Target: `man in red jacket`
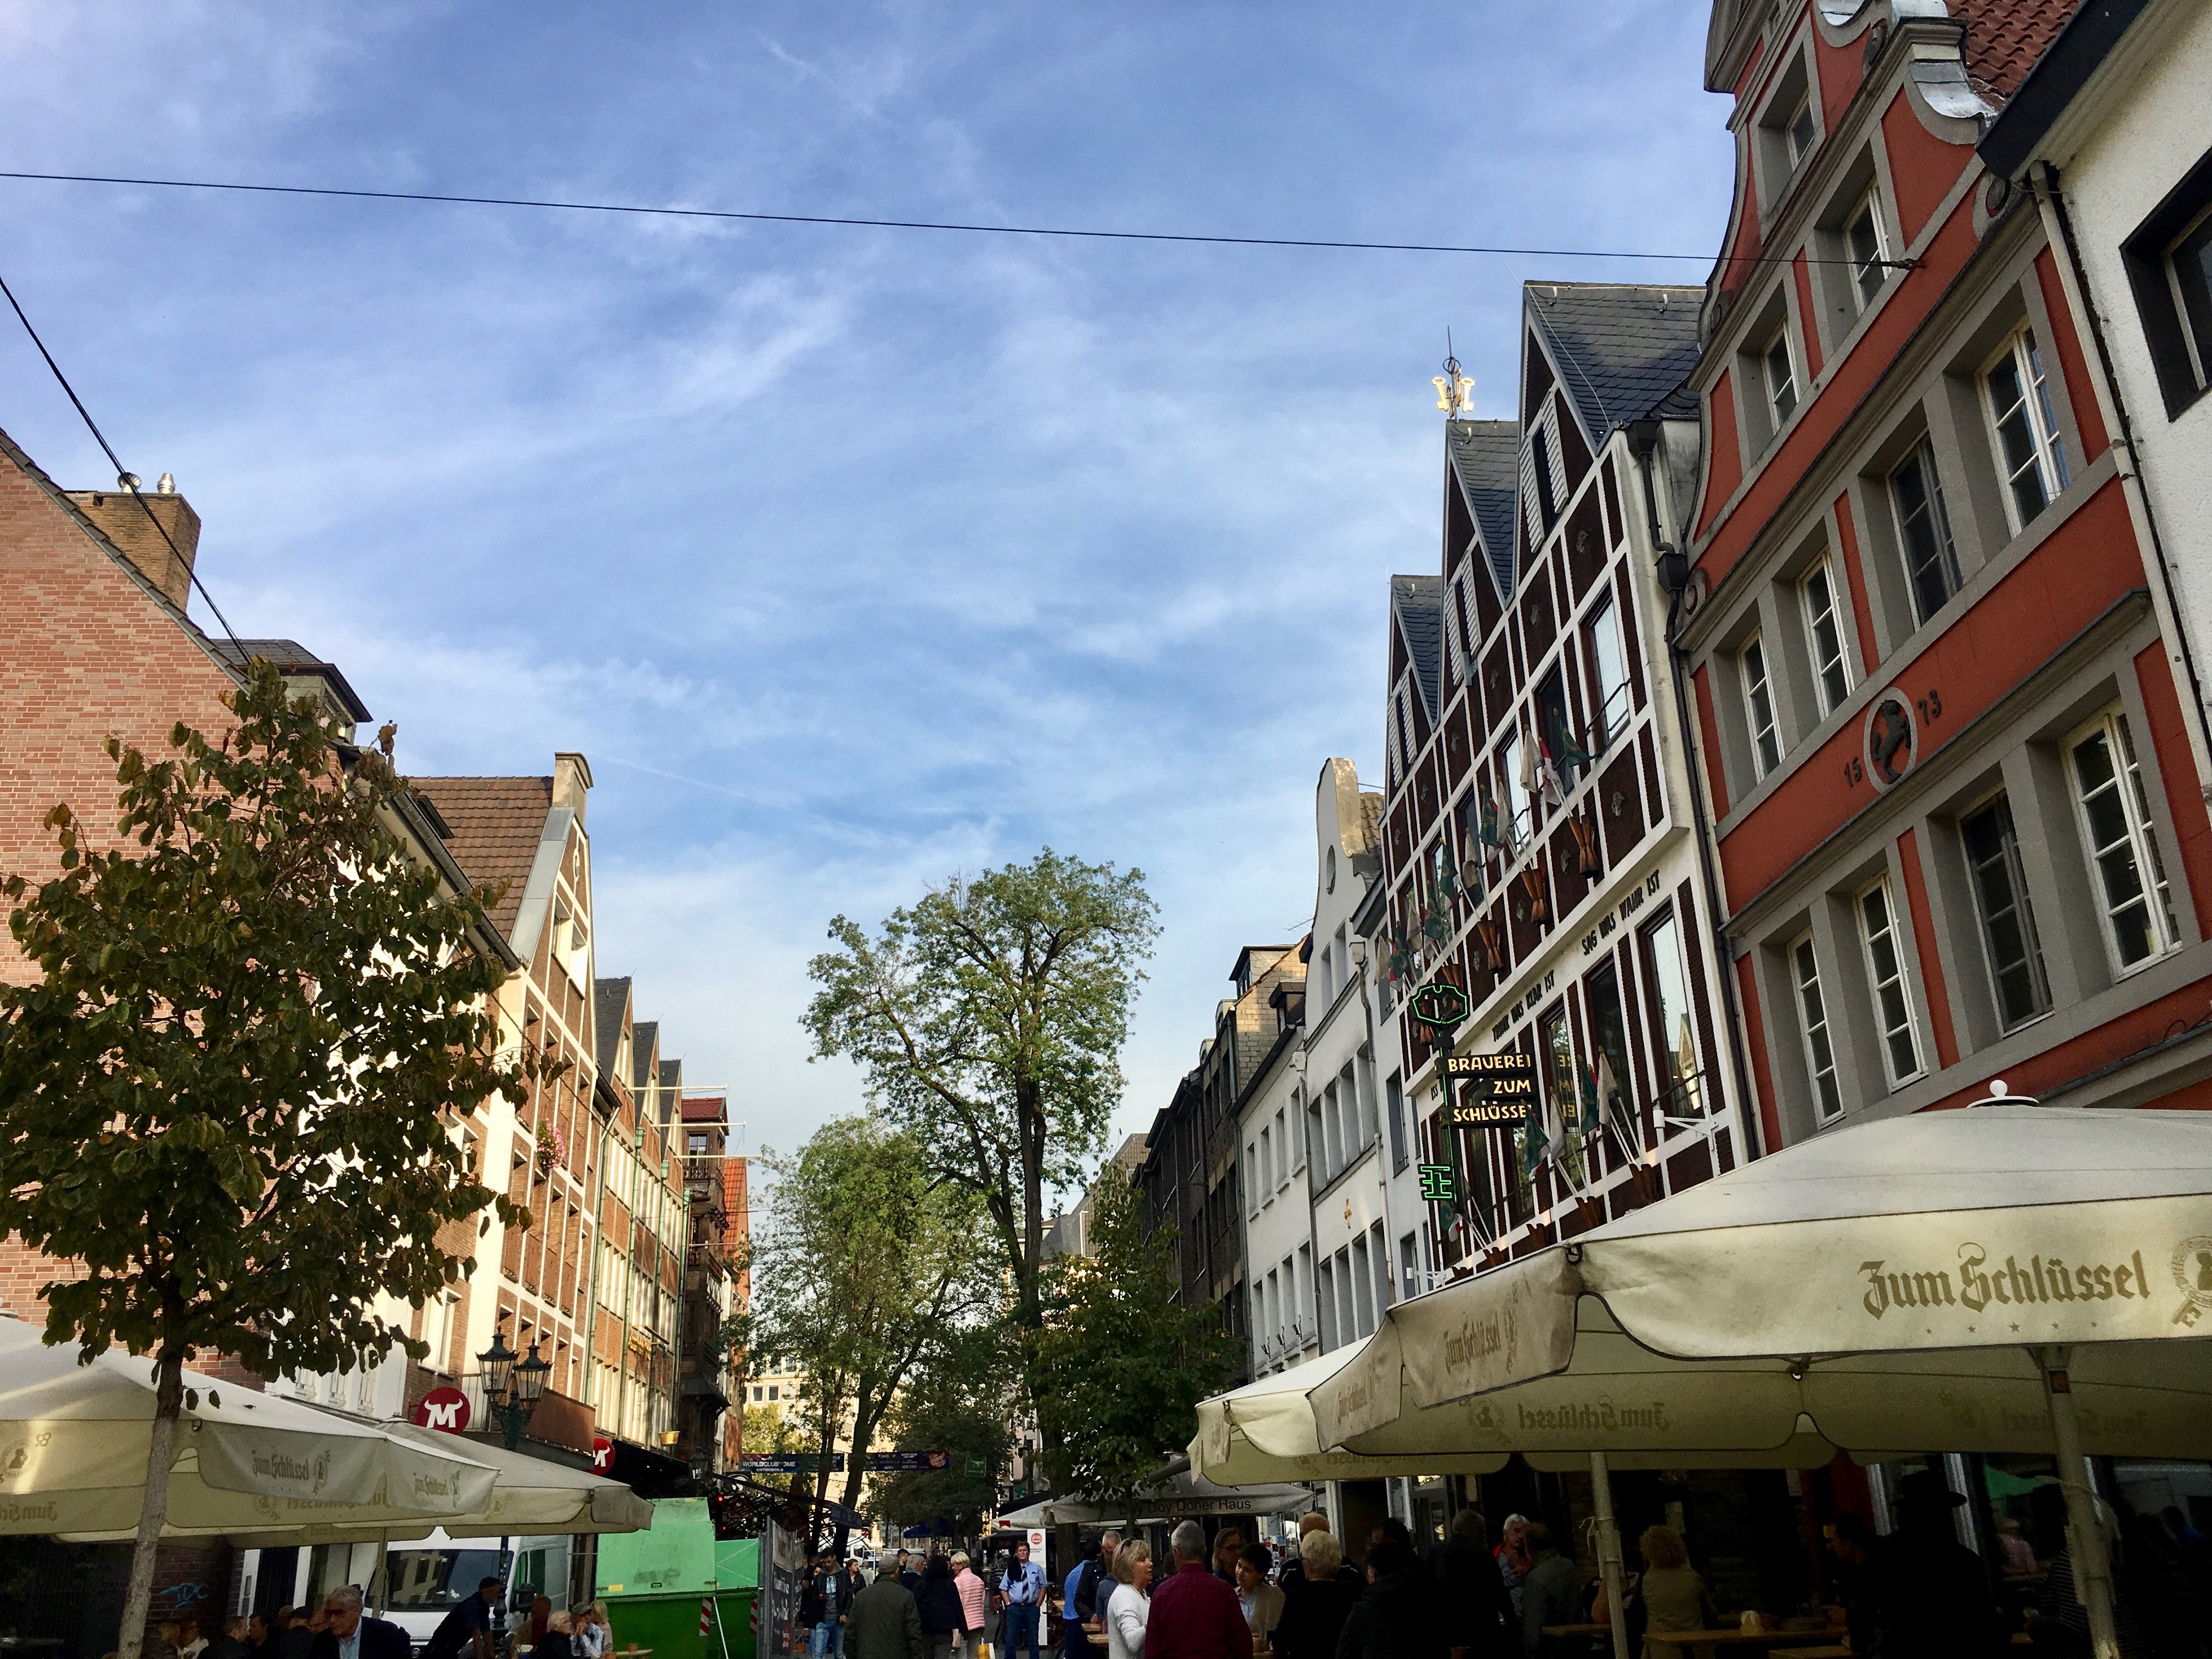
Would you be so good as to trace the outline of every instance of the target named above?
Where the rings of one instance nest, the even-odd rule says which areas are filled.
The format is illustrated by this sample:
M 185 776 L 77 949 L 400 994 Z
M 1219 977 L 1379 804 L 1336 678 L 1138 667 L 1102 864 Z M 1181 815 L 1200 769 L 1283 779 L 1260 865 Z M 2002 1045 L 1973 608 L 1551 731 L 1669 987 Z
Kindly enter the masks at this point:
M 1146 1659 L 1251 1659 L 1253 1639 L 1235 1589 L 1210 1572 L 1204 1530 L 1194 1521 L 1185 1521 L 1176 1528 L 1170 1540 L 1176 1570 L 1153 1589 L 1146 1632 Z

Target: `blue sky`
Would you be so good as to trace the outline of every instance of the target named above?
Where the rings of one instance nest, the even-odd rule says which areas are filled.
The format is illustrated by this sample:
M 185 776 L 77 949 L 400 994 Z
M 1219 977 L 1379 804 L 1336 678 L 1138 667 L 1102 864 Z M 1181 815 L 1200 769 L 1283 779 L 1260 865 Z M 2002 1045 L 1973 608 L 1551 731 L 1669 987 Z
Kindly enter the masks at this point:
M 1443 447 L 1429 384 L 1449 326 L 1485 416 L 1510 414 L 1518 283 L 1529 276 L 1702 281 L 1705 265 L 1115 245 L 1 183 L 6 276 L 128 464 L 149 479 L 171 470 L 205 520 L 200 574 L 240 634 L 292 635 L 339 662 L 417 772 L 544 772 L 557 748 L 590 757 L 599 972 L 629 974 L 697 1082 L 728 1085 L 753 1142 L 787 1145 L 860 1097 L 849 1067 L 805 1064 L 804 966 L 836 911 L 872 920 L 950 873 L 1056 848 L 1146 871 L 1165 927 L 1138 1012 L 1121 1129 L 1142 1129 L 1194 1059 L 1241 944 L 1294 938 L 1313 903 L 1312 787 L 1331 754 L 1379 774 L 1386 574 L 1436 564 Z M 1308 5 L 256 6 L 21 5 L 0 13 L 5 167 L 1226 234 L 1687 251 L 1716 246 L 1730 182 L 1724 103 L 1699 88 L 1706 9 L 1686 3 Z M 102 484 L 107 470 L 20 334 L 0 337 L 0 422 L 66 486 Z

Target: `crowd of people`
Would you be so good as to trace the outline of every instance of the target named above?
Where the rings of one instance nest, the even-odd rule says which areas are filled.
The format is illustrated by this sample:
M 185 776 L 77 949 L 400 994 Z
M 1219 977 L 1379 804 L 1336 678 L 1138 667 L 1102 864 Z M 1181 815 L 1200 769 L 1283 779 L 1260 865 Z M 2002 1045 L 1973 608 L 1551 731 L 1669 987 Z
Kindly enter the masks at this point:
M 316 1606 L 284 1606 L 273 1614 L 233 1617 L 222 1622 L 216 1637 L 204 1635 L 198 1620 L 191 1615 L 158 1626 L 148 1659 L 413 1659 L 410 1638 L 398 1625 L 367 1614 L 359 1586 L 334 1587 Z M 605 1659 L 615 1642 L 605 1601 L 580 1602 L 565 1612 L 556 1612 L 549 1597 L 538 1594 L 514 1608 L 503 1624 L 496 1609 L 504 1590 L 501 1579 L 488 1577 L 445 1617 L 422 1650 L 421 1659 L 516 1659 L 526 1652 L 532 1659 Z
M 1109 1530 L 1055 1585 L 1023 1543 L 981 1573 L 967 1553 L 900 1556 L 866 1584 L 858 1562 L 817 1561 L 799 1613 L 811 1630 L 811 1659 L 975 1659 L 988 1640 L 993 1659 L 1040 1659 L 1057 1626 L 1059 1659 L 1562 1659 L 1611 1652 L 1607 1593 L 1540 1521 L 1509 1515 L 1493 1543 L 1484 1516 L 1464 1508 L 1443 1539 L 1418 1550 L 1404 1523 L 1389 1518 L 1373 1528 L 1356 1568 L 1320 1512 L 1306 1514 L 1287 1559 L 1229 1525 L 1212 1536 L 1190 1520 L 1173 1529 L 1169 1561 L 1155 1564 L 1148 1542 Z M 1960 1500 L 1932 1469 L 1906 1476 L 1897 1496 L 1897 1529 L 1884 1538 L 1848 1513 L 1831 1528 L 1826 1589 L 1838 1644 L 1880 1659 L 1996 1659 L 2025 1623 L 2038 1653 L 2087 1656 L 2088 1635 L 2065 1549 L 2063 1499 L 2056 1486 L 2038 1489 L 2028 1526 L 2000 1522 L 2000 1583 L 1958 1536 L 1953 1516 Z M 2124 1659 L 2206 1653 L 2192 1642 L 2173 1646 L 2174 1632 L 2203 1626 L 2197 1603 L 2212 1549 L 2177 1510 L 2126 1536 L 2118 1575 Z M 1649 1637 L 1729 1626 L 1676 1529 L 1655 1524 L 1638 1535 L 1620 1609 L 1633 1652 L 1655 1659 L 1679 1650 Z

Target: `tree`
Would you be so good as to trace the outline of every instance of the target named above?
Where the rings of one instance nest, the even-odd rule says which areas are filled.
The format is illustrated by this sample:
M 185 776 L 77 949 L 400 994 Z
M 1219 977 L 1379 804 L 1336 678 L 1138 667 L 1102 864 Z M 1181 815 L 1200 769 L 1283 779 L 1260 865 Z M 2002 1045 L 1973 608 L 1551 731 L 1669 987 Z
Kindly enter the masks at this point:
M 855 1116 L 824 1125 L 791 1160 L 763 1155 L 775 1180 L 765 1224 L 753 1239 L 750 1308 L 736 1334 L 754 1364 L 801 1371 L 799 1416 L 817 1451 L 816 1502 L 826 1498 L 836 1440 L 848 1424 L 851 1449 L 843 1502 L 857 1509 L 866 1476 L 866 1455 L 893 1400 L 918 1359 L 943 1330 L 986 1307 L 993 1289 L 971 1245 L 977 1206 L 964 1189 L 931 1181 L 912 1136 L 887 1132 L 872 1119 Z
M 10 932 L 42 979 L 0 991 L 0 1225 L 52 1257 L 82 1263 L 82 1277 L 45 1285 L 47 1343 L 78 1342 L 87 1360 L 114 1343 L 155 1360 L 157 1391 L 145 1497 L 124 1611 L 120 1659 L 136 1659 L 143 1638 L 188 1358 L 196 1349 L 235 1355 L 254 1371 L 349 1370 L 400 1345 L 418 1358 L 428 1348 L 378 1312 L 379 1298 L 418 1307 L 460 1276 L 460 1263 L 433 1243 L 441 1228 L 494 1206 L 510 1224 L 529 1218 L 465 1168 L 451 1113 L 556 1068 L 528 1054 L 500 1056 L 489 1000 L 505 969 L 469 947 L 490 894 L 442 894 L 435 870 L 414 862 L 380 817 L 399 782 L 379 757 L 338 746 L 331 722 L 258 659 L 229 702 L 238 723 L 215 742 L 179 723 L 158 762 L 112 738 L 125 850 L 94 850 L 66 804 L 47 815 L 59 844 L 60 875 L 33 887 L 18 874 L 5 882 Z
M 786 1454 L 803 1450 L 805 1441 L 796 1424 L 788 1418 L 781 1405 L 745 1406 L 743 1413 L 743 1447 L 747 1453 Z
M 1123 1090 L 1119 1060 L 1133 996 L 1157 932 L 1156 910 L 1139 871 L 1085 864 L 1044 848 L 1031 863 L 954 879 L 889 917 L 875 938 L 842 915 L 829 926 L 836 950 L 814 957 L 809 972 L 820 987 L 805 1017 L 818 1057 L 846 1055 L 862 1066 L 871 1092 L 913 1132 L 934 1176 L 974 1192 L 985 1205 L 1012 1288 L 1016 1325 L 1037 1328 L 1046 1188 L 1066 1188 L 1099 1148 Z
M 957 1536 L 979 1534 L 984 1515 L 996 1507 L 999 1475 L 1010 1467 L 1020 1352 L 1006 1322 L 994 1320 L 947 1330 L 924 1355 L 890 1414 L 889 1424 L 901 1448 L 946 1452 L 946 1468 L 878 1476 L 872 1489 L 869 1511 L 887 1522 L 948 1524 Z
M 1234 1371 L 1237 1348 L 1212 1306 L 1185 1307 L 1176 1304 L 1170 1240 L 1150 1231 L 1143 1196 L 1121 1165 L 1109 1160 L 1091 1188 L 1092 1255 L 1055 1258 L 1046 1274 L 1044 1324 L 1031 1340 L 1045 1468 L 1057 1486 L 1125 1512 L 1150 1491 L 1164 1459 L 1185 1449 L 1196 1431 L 1195 1404 L 1224 1384 Z

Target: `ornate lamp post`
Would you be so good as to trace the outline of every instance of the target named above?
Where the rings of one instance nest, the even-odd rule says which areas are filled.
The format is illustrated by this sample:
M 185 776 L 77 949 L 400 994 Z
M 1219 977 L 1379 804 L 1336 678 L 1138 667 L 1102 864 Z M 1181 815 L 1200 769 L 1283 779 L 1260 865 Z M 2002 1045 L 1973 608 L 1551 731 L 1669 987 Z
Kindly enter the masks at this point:
M 495 1328 L 492 1347 L 477 1357 L 483 1370 L 485 1409 L 500 1422 L 506 1448 L 517 1449 L 522 1432 L 541 1396 L 552 1367 L 538 1354 L 538 1341 L 534 1338 L 527 1357 L 520 1358 L 505 1342 L 503 1329 Z

